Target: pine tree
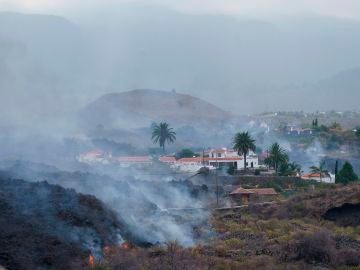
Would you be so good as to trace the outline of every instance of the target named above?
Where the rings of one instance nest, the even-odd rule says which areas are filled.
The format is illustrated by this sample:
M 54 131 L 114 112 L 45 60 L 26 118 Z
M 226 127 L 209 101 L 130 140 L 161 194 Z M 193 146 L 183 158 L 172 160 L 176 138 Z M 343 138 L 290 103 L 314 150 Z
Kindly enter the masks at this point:
M 338 159 L 337 161 L 336 159 L 334 172 L 335 176 L 335 182 L 337 182 L 338 168 Z
M 338 183 L 347 184 L 351 182 L 357 181 L 359 180 L 358 177 L 354 171 L 352 166 L 349 162 L 345 162 L 345 163 L 340 171 L 337 175 L 336 179 L 336 183 Z

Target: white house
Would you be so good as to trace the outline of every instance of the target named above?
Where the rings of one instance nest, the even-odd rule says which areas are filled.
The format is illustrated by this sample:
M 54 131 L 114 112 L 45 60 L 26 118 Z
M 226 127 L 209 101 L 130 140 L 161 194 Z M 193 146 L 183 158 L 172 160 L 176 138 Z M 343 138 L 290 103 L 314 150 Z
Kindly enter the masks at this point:
M 170 166 L 173 168 L 183 172 L 198 172 L 201 168 L 205 167 L 211 170 L 215 169 L 215 167 L 210 165 L 208 161 L 208 158 L 198 157 L 193 157 L 191 158 L 182 158 L 178 160 L 172 165 Z
M 313 180 L 324 183 L 335 183 L 335 175 L 330 173 L 323 173 L 320 179 L 320 173 L 308 173 L 310 174 L 305 174 L 300 177 L 304 180 Z
M 77 155 L 77 160 L 82 163 L 91 164 L 109 164 L 112 158 L 112 157 L 111 153 L 106 153 L 100 150 L 95 150 L 89 152 L 83 153 L 78 156 Z
M 215 149 L 211 150 L 208 152 L 209 156 L 208 160 L 209 164 L 216 167 L 220 167 L 227 166 L 231 165 L 238 169 L 243 169 L 244 167 L 244 163 L 243 156 L 238 155 L 237 151 L 236 151 L 232 149 L 223 148 L 219 149 Z M 248 168 L 259 168 L 259 162 L 258 157 L 255 153 L 251 152 L 246 157 L 246 164 Z
M 238 169 L 244 168 L 244 161 L 242 156 L 239 156 L 237 152 L 231 149 L 222 148 L 208 151 L 206 157 L 199 157 L 183 158 L 176 161 L 171 167 L 181 171 L 192 172 L 197 172 L 200 168 L 205 167 L 209 168 L 210 170 L 221 167 L 226 167 L 233 166 Z M 247 167 L 252 168 L 259 168 L 258 156 L 251 152 L 247 157 Z

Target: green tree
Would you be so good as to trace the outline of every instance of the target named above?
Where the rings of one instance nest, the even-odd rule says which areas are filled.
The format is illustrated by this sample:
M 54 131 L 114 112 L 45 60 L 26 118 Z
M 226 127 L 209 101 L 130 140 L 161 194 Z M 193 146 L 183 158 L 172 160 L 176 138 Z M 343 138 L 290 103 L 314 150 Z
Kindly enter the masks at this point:
M 164 122 L 159 123 L 161 124 L 153 124 L 152 127 L 152 139 L 154 144 L 155 144 L 159 143 L 160 147 L 164 148 L 163 149 L 163 152 L 165 152 L 165 142 L 172 143 L 176 140 L 176 134 L 174 130 L 173 132 L 173 128 L 169 127 L 168 123 Z
M 338 174 L 336 178 L 336 183 L 338 183 L 347 184 L 351 182 L 358 181 L 359 179 L 357 175 L 354 171 L 352 165 L 348 162 L 346 161 L 342 168 Z
M 269 156 L 264 160 L 266 165 L 267 165 L 274 168 L 277 174 L 279 171 L 280 165 L 288 163 L 289 159 L 288 154 L 287 154 L 285 149 L 283 149 L 277 142 L 273 144 L 272 144 L 269 151 Z
M 288 163 L 286 162 L 281 164 L 279 170 L 279 174 L 285 176 L 293 176 L 300 175 L 301 171 L 301 165 L 300 165 L 295 162 L 292 162 Z
M 335 165 L 334 171 L 335 177 L 335 182 L 337 182 L 338 168 L 338 160 L 336 160 Z
M 330 127 L 332 129 L 337 130 L 341 130 L 342 129 L 341 125 L 337 122 L 336 121 L 332 123 Z
M 255 151 L 256 149 L 255 140 L 251 138 L 250 134 L 247 132 L 240 132 L 236 134 L 233 140 L 233 149 L 238 152 L 239 155 L 243 155 L 244 159 L 244 170 L 246 170 L 247 166 L 246 161 L 246 157 L 249 153 L 251 151 Z
M 360 138 L 360 127 L 359 126 L 355 128 L 355 134 L 357 138 Z
M 322 182 L 322 177 L 327 174 L 329 173 L 328 170 L 325 169 L 325 162 L 323 161 L 321 161 L 319 165 L 320 166 L 312 166 L 310 167 L 311 171 L 311 173 L 315 173 L 320 175 L 320 182 Z
M 186 158 L 190 158 L 196 156 L 200 156 L 194 152 L 190 149 L 182 149 L 181 151 L 175 154 L 176 159 Z

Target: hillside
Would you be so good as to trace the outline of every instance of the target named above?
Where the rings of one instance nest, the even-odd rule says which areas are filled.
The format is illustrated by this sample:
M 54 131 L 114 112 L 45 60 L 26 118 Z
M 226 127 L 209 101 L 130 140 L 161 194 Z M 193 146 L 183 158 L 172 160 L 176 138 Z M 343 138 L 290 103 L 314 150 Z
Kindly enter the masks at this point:
M 32 183 L 21 180 L 13 180 L 0 177 L 0 248 L 0 265 L 12 269 L 83 269 L 83 266 L 71 267 L 72 262 L 85 260 L 90 252 L 95 255 L 100 254 L 104 245 L 116 245 L 122 242 L 120 233 L 122 226 L 118 221 L 114 213 L 106 208 L 104 204 L 93 196 L 79 194 L 70 189 L 65 189 L 56 185 L 51 185 L 46 182 Z
M 107 94 L 101 97 L 90 104 L 81 112 L 81 123 L 87 127 L 94 128 L 99 125 L 109 128 L 114 128 L 149 127 L 152 122 L 166 121 L 176 126 L 190 125 L 197 126 L 212 127 L 227 121 L 231 118 L 231 114 L 201 99 L 188 95 L 173 92 L 169 92 L 154 90 L 143 90 L 134 90 L 126 92 Z
M 270 270 L 285 270 L 358 269 L 360 263 L 359 254 L 360 250 L 359 227 L 359 212 L 360 208 L 359 199 L 360 187 L 357 183 L 350 186 L 337 186 L 308 192 L 294 196 L 289 199 L 267 204 L 255 204 L 245 207 L 230 209 L 220 209 L 214 212 L 210 222 L 214 232 L 210 238 L 204 240 L 201 244 L 188 248 L 181 247 L 174 241 L 161 246 L 156 246 L 146 249 L 129 249 L 125 250 L 117 247 L 111 247 L 105 255 L 105 259 L 101 263 L 102 269 L 117 269 L 121 267 L 128 269 L 139 269 L 143 268 L 151 270 L 164 269 L 194 269 L 199 270 L 214 269 L 247 270 L 263 269 Z M 338 221 L 347 221 L 346 224 Z

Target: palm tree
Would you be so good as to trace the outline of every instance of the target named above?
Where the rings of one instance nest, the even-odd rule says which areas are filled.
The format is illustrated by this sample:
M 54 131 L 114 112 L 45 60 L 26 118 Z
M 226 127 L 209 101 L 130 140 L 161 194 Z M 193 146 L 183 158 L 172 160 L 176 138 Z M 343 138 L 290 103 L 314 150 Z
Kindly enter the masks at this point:
M 328 170 L 325 169 L 325 162 L 323 161 L 321 161 L 318 167 L 316 166 L 312 166 L 310 167 L 311 171 L 311 173 L 315 173 L 320 175 L 320 182 L 322 182 L 322 176 L 326 174 L 328 174 Z
M 242 132 L 236 134 L 233 140 L 233 149 L 237 151 L 239 155 L 243 155 L 244 159 L 244 170 L 246 171 L 247 164 L 246 163 L 246 157 L 249 153 L 251 151 L 255 151 L 256 149 L 255 140 L 251 138 L 250 134 L 247 132 Z
M 265 164 L 269 165 L 267 166 L 272 166 L 275 170 L 277 174 L 278 172 L 278 170 L 281 164 L 286 163 L 289 161 L 289 158 L 285 150 L 276 142 L 277 143 L 272 144 L 269 151 L 269 155 L 265 160 Z
M 288 163 L 282 163 L 279 168 L 279 171 L 281 175 L 288 176 L 301 176 L 301 165 L 300 165 L 295 162 L 292 162 Z
M 167 122 L 162 122 L 159 124 L 153 124 L 152 127 L 152 139 L 154 144 L 160 143 L 159 144 L 161 148 L 162 146 L 164 153 L 165 151 L 165 142 L 172 143 L 176 140 L 176 134 L 174 130 L 173 132 L 173 128 L 170 128 Z

